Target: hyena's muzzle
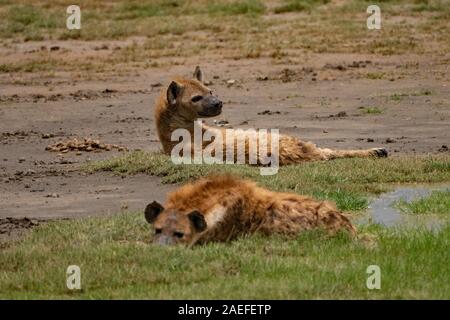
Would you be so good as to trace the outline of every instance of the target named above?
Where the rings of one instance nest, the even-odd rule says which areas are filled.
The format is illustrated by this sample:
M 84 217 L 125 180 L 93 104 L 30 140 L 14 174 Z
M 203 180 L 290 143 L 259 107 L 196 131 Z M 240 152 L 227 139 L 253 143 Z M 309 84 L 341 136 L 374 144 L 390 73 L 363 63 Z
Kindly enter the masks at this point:
M 199 116 L 206 117 L 212 117 L 221 114 L 223 104 L 221 100 L 214 96 L 207 96 L 202 99 L 202 109 L 199 113 L 198 111 Z

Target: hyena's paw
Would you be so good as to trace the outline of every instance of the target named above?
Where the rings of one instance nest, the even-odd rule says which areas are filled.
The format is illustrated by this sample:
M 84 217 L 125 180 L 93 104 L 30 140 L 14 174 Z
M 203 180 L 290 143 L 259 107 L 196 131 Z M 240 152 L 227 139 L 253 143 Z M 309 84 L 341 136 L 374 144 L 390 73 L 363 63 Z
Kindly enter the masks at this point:
M 374 148 L 372 151 L 373 156 L 378 157 L 388 157 L 388 151 L 384 148 Z

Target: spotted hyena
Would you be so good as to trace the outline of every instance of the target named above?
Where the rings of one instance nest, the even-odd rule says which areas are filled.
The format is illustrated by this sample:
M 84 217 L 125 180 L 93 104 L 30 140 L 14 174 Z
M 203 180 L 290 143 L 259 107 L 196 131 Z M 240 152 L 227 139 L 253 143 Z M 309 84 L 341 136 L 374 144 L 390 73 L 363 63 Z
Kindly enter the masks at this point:
M 161 244 L 175 244 L 180 243 L 190 245 L 215 241 L 229 241 L 239 236 L 256 233 L 265 235 L 278 234 L 289 236 L 297 236 L 301 231 L 316 228 L 320 228 L 332 233 L 342 230 L 354 235 L 356 231 L 349 219 L 330 202 L 316 200 L 309 197 L 291 193 L 274 192 L 257 186 L 254 182 L 226 175 L 207 177 L 183 186 L 169 195 L 165 207 L 154 201 L 145 208 L 145 218 L 153 226 L 154 232 L 153 242 Z
M 155 109 L 155 117 L 157 132 L 165 153 L 170 155 L 172 150 L 180 142 L 171 140 L 173 132 L 178 129 L 184 129 L 189 130 L 192 140 L 194 136 L 194 124 L 197 119 L 218 116 L 222 111 L 223 103 L 213 93 L 211 89 L 204 85 L 202 81 L 202 72 L 198 66 L 192 79 L 176 78 L 162 91 L 157 101 Z M 329 160 L 339 158 L 364 157 L 387 157 L 387 150 L 383 148 L 375 148 L 360 150 L 338 150 L 326 148 L 320 148 L 311 142 L 303 141 L 293 136 L 279 135 L 278 164 L 283 165 L 299 163 L 306 161 Z M 223 155 L 226 155 L 227 147 L 225 143 L 228 129 L 214 127 L 203 125 L 202 134 L 209 130 L 214 136 L 219 133 L 223 138 L 218 147 L 223 149 Z M 259 141 L 249 141 L 249 139 L 259 139 L 254 137 L 245 137 L 245 159 L 248 163 L 249 144 L 258 145 Z M 204 149 L 207 145 L 214 142 L 203 142 Z M 271 136 L 269 134 L 268 143 L 270 145 Z

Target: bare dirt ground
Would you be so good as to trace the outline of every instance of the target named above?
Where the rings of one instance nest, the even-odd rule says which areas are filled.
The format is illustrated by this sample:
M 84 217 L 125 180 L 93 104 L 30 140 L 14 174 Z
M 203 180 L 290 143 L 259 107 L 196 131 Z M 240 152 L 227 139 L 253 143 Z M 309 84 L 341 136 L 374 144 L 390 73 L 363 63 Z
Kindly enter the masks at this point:
M 98 139 L 102 142 L 123 145 L 130 150 L 139 149 L 156 152 L 160 148 L 153 119 L 153 102 L 172 75 L 190 75 L 197 64 L 201 65 L 208 84 L 224 102 L 224 112 L 215 120 L 225 120 L 230 127 L 255 128 L 277 128 L 283 133 L 297 136 L 323 146 L 337 148 L 359 148 L 386 147 L 392 156 L 399 154 L 434 154 L 448 151 L 450 134 L 450 84 L 448 63 L 450 55 L 422 56 L 413 55 L 389 56 L 350 54 L 308 54 L 301 58 L 303 62 L 295 65 L 275 64 L 264 58 L 254 59 L 226 60 L 211 56 L 186 58 L 182 65 L 149 68 L 132 74 L 105 77 L 101 79 L 75 79 L 68 73 L 61 72 L 48 78 L 38 73 L 0 74 L 0 234 L 14 234 L 19 224 L 6 217 L 39 219 L 70 218 L 115 213 L 126 210 L 140 210 L 152 199 L 163 201 L 167 192 L 175 186 L 162 185 L 157 178 L 141 175 L 121 177 L 106 173 L 86 174 L 78 169 L 88 161 L 108 158 L 121 153 L 117 151 L 59 153 L 46 151 L 47 146 L 62 140 L 88 137 Z M 76 41 L 69 42 L 41 41 L 12 46 L 18 60 L 29 51 L 59 47 L 56 51 L 82 47 L 84 52 L 95 54 L 103 42 L 76 45 Z M 108 45 L 104 51 L 113 50 L 114 45 Z M 15 57 L 3 52 L 11 62 Z M 207 119 L 211 125 L 215 119 Z M 25 221 L 25 229 L 31 223 Z

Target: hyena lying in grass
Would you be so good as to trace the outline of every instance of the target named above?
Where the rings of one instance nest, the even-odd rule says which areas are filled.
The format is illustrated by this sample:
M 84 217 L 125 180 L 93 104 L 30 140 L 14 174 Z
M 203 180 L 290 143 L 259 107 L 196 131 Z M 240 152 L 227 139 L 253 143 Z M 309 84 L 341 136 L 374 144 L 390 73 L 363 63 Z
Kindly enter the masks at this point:
M 189 131 L 192 138 L 191 153 L 194 153 L 194 122 L 199 118 L 215 117 L 222 112 L 222 102 L 212 94 L 211 90 L 202 83 L 202 72 L 197 66 L 193 79 L 177 78 L 173 80 L 167 88 L 163 90 L 157 102 L 155 110 L 155 117 L 158 135 L 165 153 L 170 155 L 173 148 L 178 145 L 180 141 L 172 141 L 172 133 L 178 129 L 185 129 Z M 363 150 L 337 150 L 325 148 L 319 148 L 313 143 L 303 141 L 293 136 L 279 135 L 279 164 L 283 165 L 299 163 L 304 161 L 329 160 L 338 158 L 363 157 L 387 157 L 388 153 L 385 148 L 374 148 Z M 223 137 L 227 136 L 224 128 L 216 128 L 203 125 L 202 134 L 208 131 L 221 133 Z M 258 145 L 259 141 L 250 141 L 245 137 L 245 162 L 249 160 L 249 144 Z M 221 142 L 224 156 L 227 152 L 224 138 Z M 202 149 L 214 142 L 203 142 Z M 270 146 L 271 135 L 269 135 L 267 140 Z M 232 149 L 236 149 L 236 139 Z
M 145 218 L 154 228 L 154 243 L 168 245 L 180 243 L 190 245 L 215 241 L 228 241 L 244 235 L 259 233 L 264 235 L 277 234 L 294 237 L 302 231 L 317 228 L 321 228 L 332 234 L 342 230 L 355 236 L 356 231 L 349 219 L 343 214 L 330 202 L 315 200 L 309 197 L 290 193 L 275 192 L 259 187 L 253 182 L 226 175 L 206 177 L 189 184 L 185 185 L 169 195 L 165 207 L 154 201 L 145 208 Z

